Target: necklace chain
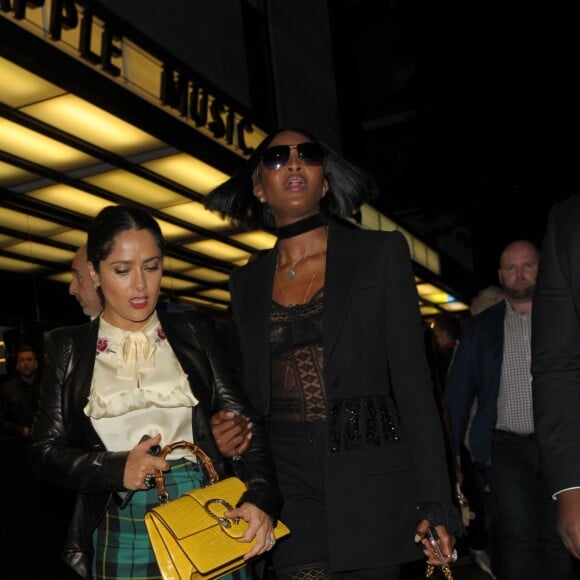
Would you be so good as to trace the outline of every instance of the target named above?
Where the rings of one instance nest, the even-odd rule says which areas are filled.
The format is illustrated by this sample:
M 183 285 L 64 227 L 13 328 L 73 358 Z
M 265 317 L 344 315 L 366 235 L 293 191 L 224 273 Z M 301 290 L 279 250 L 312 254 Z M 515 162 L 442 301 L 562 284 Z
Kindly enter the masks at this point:
M 306 249 L 304 253 L 299 259 L 292 263 L 287 275 L 288 282 L 293 282 L 296 277 L 296 265 L 306 257 Z M 278 264 L 279 257 L 279 253 L 278 255 L 275 268 L 275 276 L 281 291 L 289 306 L 292 306 L 279 276 L 279 262 Z M 308 298 L 312 289 L 313 284 L 317 274 L 316 269 L 311 278 L 303 298 L 302 304 L 306 304 Z M 317 244 L 322 238 L 322 236 L 327 235 L 327 230 L 325 227 L 319 239 L 318 237 Z M 322 259 L 322 252 L 319 253 L 319 258 Z
M 297 270 L 296 268 L 299 263 L 306 258 L 308 248 L 306 248 L 303 253 L 296 261 L 292 262 L 288 270 L 287 275 L 288 282 L 292 283 L 296 278 L 297 274 Z M 322 230 L 321 235 L 319 236 L 314 244 L 312 250 L 319 243 L 327 231 L 326 226 Z M 278 268 L 279 253 L 276 265 L 276 270 Z
M 293 282 L 295 279 L 297 274 L 296 269 L 297 264 L 303 260 L 305 258 L 306 254 L 306 249 L 302 256 L 292 263 L 287 273 L 287 277 L 289 282 Z
M 294 306 L 290 302 L 278 274 L 278 270 L 276 267 L 275 274 L 276 278 L 281 291 L 284 296 L 288 302 L 288 306 Z M 314 280 L 316 276 L 316 272 L 313 274 L 302 301 L 302 304 L 306 304 L 306 302 L 312 288 Z

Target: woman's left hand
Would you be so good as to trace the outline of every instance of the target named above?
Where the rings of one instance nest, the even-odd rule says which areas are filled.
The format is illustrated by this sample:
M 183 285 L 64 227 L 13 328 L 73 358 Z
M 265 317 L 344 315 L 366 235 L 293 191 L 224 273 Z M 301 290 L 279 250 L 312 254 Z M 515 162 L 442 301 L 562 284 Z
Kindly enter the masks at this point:
M 265 512 L 253 504 L 249 503 L 243 503 L 240 507 L 227 511 L 224 515 L 229 518 L 240 518 L 248 522 L 249 526 L 245 533 L 239 540 L 241 542 L 249 542 L 255 539 L 255 544 L 251 550 L 244 556 L 244 560 L 248 560 L 264 553 L 274 547 L 275 541 L 272 518 Z
M 441 525 L 432 526 L 428 520 L 424 519 L 418 525 L 416 529 L 415 542 L 422 542 L 424 549 L 424 553 L 427 557 L 427 562 L 435 566 L 450 565 L 457 561 L 458 556 L 457 552 L 454 548 L 455 542 L 455 538 L 449 534 L 445 526 Z M 430 527 L 432 531 L 434 530 L 433 538 L 429 537 L 428 531 Z

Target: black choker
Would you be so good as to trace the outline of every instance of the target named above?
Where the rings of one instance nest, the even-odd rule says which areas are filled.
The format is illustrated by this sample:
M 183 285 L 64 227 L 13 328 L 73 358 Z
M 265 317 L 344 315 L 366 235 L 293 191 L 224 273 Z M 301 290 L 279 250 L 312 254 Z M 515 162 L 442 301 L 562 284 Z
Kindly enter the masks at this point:
M 285 239 L 296 236 L 319 227 L 326 225 L 326 221 L 324 217 L 321 213 L 319 213 L 281 227 L 276 230 L 277 239 Z

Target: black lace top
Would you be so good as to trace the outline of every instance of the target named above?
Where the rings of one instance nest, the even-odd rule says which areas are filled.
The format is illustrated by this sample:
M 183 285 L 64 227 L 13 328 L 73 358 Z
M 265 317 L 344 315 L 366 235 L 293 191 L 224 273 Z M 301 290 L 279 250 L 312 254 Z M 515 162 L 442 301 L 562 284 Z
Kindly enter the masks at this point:
M 270 421 L 279 422 L 304 422 L 325 421 L 327 417 L 327 409 L 323 375 L 322 319 L 323 307 L 323 288 L 307 303 L 302 305 L 282 306 L 273 301 L 270 313 L 270 346 L 272 395 Z

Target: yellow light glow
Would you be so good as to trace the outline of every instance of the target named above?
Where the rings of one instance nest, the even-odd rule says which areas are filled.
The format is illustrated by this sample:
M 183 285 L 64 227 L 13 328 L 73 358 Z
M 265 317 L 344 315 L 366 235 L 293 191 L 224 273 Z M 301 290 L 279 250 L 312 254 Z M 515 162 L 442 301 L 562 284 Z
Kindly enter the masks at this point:
M 222 231 L 231 227 L 230 223 L 216 214 L 209 212 L 201 203 L 195 202 L 186 203 L 163 208 L 163 212 L 169 215 L 187 222 L 193 225 L 214 231 Z
M 1 221 L 3 226 L 27 234 L 32 234 L 47 237 L 63 232 L 67 229 L 50 221 L 31 216 L 5 208 L 1 208 Z
M 70 285 L 70 284 L 72 280 L 72 273 L 70 272 L 65 272 L 61 273 L 48 276 L 47 278 L 54 281 L 64 283 L 68 285 Z
M 183 246 L 194 251 L 223 260 L 231 262 L 235 262 L 237 260 L 248 259 L 250 255 L 249 253 L 216 240 L 205 240 L 196 242 Z
M 166 241 L 171 241 L 173 242 L 177 240 L 186 238 L 187 239 L 191 238 L 192 232 L 181 227 L 161 219 L 155 220 L 158 222 L 162 231 L 164 237 Z
M 442 304 L 454 301 L 454 298 L 450 295 L 440 290 L 439 292 L 432 294 L 422 296 L 427 300 L 433 303 L 438 304 Z
M 7 120 L 0 118 L 0 148 L 17 156 L 60 171 L 69 171 L 83 166 L 97 163 L 96 159 L 60 142 Z
M 201 280 L 209 282 L 214 283 L 224 282 L 228 280 L 229 274 L 221 272 L 207 268 L 195 268 L 183 272 L 183 274 L 189 276 L 197 278 Z
M 18 241 L 17 238 L 4 234 L 0 233 L 0 247 L 5 246 L 3 245 L 14 243 Z
M 38 272 L 42 271 L 43 267 L 36 264 L 30 262 L 12 258 L 0 256 L 0 270 L 9 271 L 17 273 L 25 273 L 23 274 Z
M 201 299 L 200 298 L 183 296 L 179 300 L 180 304 L 185 306 L 198 307 L 196 306 L 204 307 L 208 307 L 218 311 L 226 312 L 228 309 L 228 305 L 221 304 Z
M 179 273 L 183 273 L 187 270 L 191 268 L 191 262 L 180 260 L 171 256 L 165 255 L 163 263 L 163 267 L 164 271 L 168 272 Z
M 212 298 L 214 299 L 226 301 L 230 301 L 231 297 L 230 293 L 228 291 L 220 289 L 210 289 L 212 290 L 207 290 L 199 292 L 198 295 L 208 298 Z
M 55 85 L 3 58 L 0 58 L 0 78 L 2 78 L 2 83 L 0 83 L 0 100 L 13 108 L 19 108 L 30 103 L 38 102 L 46 100 L 64 93 L 64 91 Z
M 255 231 L 231 235 L 230 237 L 240 242 L 257 249 L 258 250 L 264 250 L 272 248 L 275 244 L 277 240 L 277 237 L 265 231 L 259 230 Z
M 183 280 L 168 276 L 162 276 L 162 286 L 169 290 L 187 290 L 196 288 L 199 285 L 191 281 Z
M 222 172 L 198 159 L 184 153 L 181 153 L 142 163 L 143 166 L 167 178 L 182 184 L 195 191 L 201 194 L 206 194 L 226 180 L 229 176 Z
M 441 290 L 437 287 L 432 284 L 428 283 L 417 284 L 417 290 L 419 295 L 426 298 L 431 295 L 433 295 L 441 292 Z
M 33 181 L 39 177 L 34 174 L 7 163 L 0 161 L 0 185 L 4 187 L 10 187 L 18 185 L 22 183 Z
M 94 217 L 103 208 L 114 203 L 100 197 L 66 185 L 59 184 L 53 186 L 42 188 L 28 192 L 27 195 L 33 198 L 38 199 L 55 206 L 63 207 L 90 217 Z
M 62 263 L 71 262 L 75 252 L 71 252 L 57 248 L 29 241 L 25 241 L 2 248 L 6 251 L 24 256 L 28 258 Z
M 86 242 L 87 234 L 85 231 L 75 229 L 71 229 L 50 237 L 50 239 L 56 241 L 69 244 L 75 247 L 79 247 Z
M 453 312 L 464 311 L 469 309 L 469 306 L 462 302 L 458 301 L 454 301 L 454 302 L 447 303 L 445 304 L 441 304 L 441 308 L 447 311 Z
M 23 111 L 33 117 L 76 136 L 88 142 L 120 155 L 127 156 L 162 147 L 166 144 L 152 136 L 92 104 L 72 94 L 67 94 L 23 108 Z
M 83 180 L 101 188 L 118 194 L 130 201 L 132 200 L 156 209 L 182 202 L 186 199 L 182 195 L 129 172 L 120 169 L 116 169 L 87 177 Z

